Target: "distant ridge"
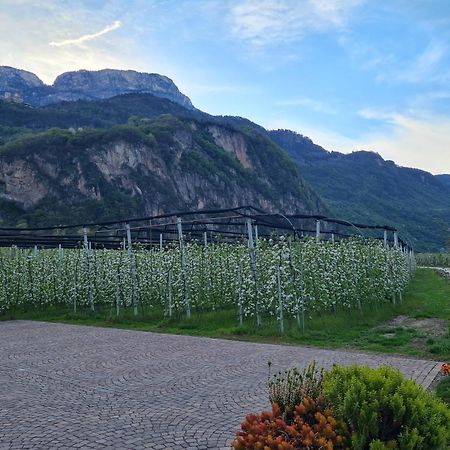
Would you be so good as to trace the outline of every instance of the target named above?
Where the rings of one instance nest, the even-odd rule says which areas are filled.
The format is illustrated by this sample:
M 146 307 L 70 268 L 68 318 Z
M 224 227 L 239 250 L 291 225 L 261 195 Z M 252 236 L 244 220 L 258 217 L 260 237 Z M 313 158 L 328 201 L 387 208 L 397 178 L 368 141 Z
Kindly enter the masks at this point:
M 367 220 L 377 223 L 384 223 L 397 226 L 413 247 L 419 250 L 431 249 L 444 251 L 449 238 L 450 210 L 450 175 L 435 176 L 423 170 L 398 166 L 393 161 L 385 160 L 377 153 L 369 151 L 358 151 L 347 154 L 336 152 L 330 152 L 315 144 L 308 138 L 289 130 L 276 130 L 268 132 L 269 137 L 284 150 L 297 164 L 303 177 L 309 182 L 333 211 L 352 220 L 363 222 Z
M 82 70 L 64 73 L 58 76 L 52 85 L 46 85 L 33 73 L 7 66 L 0 66 L 0 98 L 20 103 L 26 103 L 36 107 L 67 101 L 103 99 L 127 93 L 149 93 L 159 97 L 165 98 L 177 103 L 188 109 L 194 109 L 190 99 L 179 91 L 177 87 L 170 78 L 158 74 L 142 73 L 132 70 L 124 70 L 106 69 L 95 71 Z

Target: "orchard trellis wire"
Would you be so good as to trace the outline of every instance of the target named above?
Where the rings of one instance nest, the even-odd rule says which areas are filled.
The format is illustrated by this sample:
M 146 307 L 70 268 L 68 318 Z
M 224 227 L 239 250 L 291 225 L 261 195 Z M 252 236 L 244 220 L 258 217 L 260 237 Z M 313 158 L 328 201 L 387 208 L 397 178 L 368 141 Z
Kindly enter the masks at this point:
M 402 292 L 415 268 L 414 254 L 392 227 L 357 224 L 318 215 L 268 213 L 250 206 L 228 209 L 202 210 L 160 215 L 120 221 L 35 228 L 0 228 L 0 272 L 0 312 L 30 308 L 64 307 L 75 313 L 81 309 L 106 309 L 116 317 L 131 309 L 133 315 L 159 314 L 174 319 L 224 309 L 235 311 L 237 324 L 242 325 L 245 320 L 253 320 L 262 327 L 266 318 L 277 318 L 281 333 L 286 319 L 295 320 L 301 329 L 305 331 L 305 321 L 312 312 L 335 312 L 342 309 L 362 309 L 388 302 L 395 304 L 402 301 Z

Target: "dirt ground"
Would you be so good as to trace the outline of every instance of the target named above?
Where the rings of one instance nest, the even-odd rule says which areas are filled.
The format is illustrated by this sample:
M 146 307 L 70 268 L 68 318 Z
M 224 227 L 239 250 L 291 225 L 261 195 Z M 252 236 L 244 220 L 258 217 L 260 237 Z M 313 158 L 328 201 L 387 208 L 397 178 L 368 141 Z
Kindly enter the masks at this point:
M 448 332 L 448 321 L 444 319 L 432 318 L 415 319 L 411 317 L 400 315 L 387 322 L 382 326 L 385 328 L 393 328 L 391 329 L 400 328 L 414 329 L 430 338 L 439 338 L 445 336 Z

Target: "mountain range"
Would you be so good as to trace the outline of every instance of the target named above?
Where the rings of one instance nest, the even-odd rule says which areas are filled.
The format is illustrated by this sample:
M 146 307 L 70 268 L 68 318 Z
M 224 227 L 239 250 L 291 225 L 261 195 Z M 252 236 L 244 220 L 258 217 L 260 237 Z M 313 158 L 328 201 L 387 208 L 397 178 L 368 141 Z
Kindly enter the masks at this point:
M 162 213 L 178 209 L 233 206 L 250 203 L 268 210 L 318 212 L 354 221 L 397 226 L 405 239 L 418 250 L 444 250 L 449 239 L 450 209 L 450 175 L 434 176 L 422 170 L 401 167 L 373 152 L 362 151 L 345 154 L 325 150 L 306 137 L 288 130 L 268 130 L 244 118 L 231 116 L 212 116 L 195 108 L 170 79 L 160 75 L 113 70 L 71 72 L 60 75 L 52 86 L 46 86 L 34 74 L 9 67 L 0 67 L 0 136 L 0 223 L 11 225 L 38 225 Z
M 193 109 L 193 105 L 188 97 L 182 94 L 170 78 L 157 74 L 140 73 L 132 70 L 119 70 L 107 69 L 96 71 L 83 70 L 63 73 L 57 77 L 52 85 L 45 85 L 34 73 L 5 66 L 0 66 L 0 98 L 11 99 L 17 102 L 23 102 L 35 107 L 43 106 L 63 101 L 88 100 L 107 98 L 126 93 L 150 93 L 156 96 L 169 99 L 189 109 Z

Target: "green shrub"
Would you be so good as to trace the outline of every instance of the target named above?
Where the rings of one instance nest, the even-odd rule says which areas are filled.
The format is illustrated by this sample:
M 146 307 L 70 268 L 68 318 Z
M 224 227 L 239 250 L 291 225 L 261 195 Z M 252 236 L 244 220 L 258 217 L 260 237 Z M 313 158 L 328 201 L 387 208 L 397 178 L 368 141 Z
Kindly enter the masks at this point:
M 321 395 L 323 386 L 323 369 L 317 369 L 315 360 L 300 372 L 297 368 L 280 372 L 272 377 L 269 381 L 269 400 L 271 404 L 277 404 L 282 412 L 294 410 L 296 406 L 300 404 L 305 397 L 310 397 L 315 400 Z
M 412 381 L 405 379 L 399 372 L 388 367 L 372 369 L 355 365 L 347 368 L 336 366 L 329 372 L 325 374 L 324 385 L 324 393 L 337 418 L 341 418 L 346 421 L 352 434 L 352 445 L 355 450 L 377 450 L 388 449 L 411 450 L 447 450 L 450 437 L 450 413 L 446 405 Z
M 450 406 L 450 376 L 447 376 L 447 377 L 441 380 L 438 385 L 436 389 L 436 395 Z

